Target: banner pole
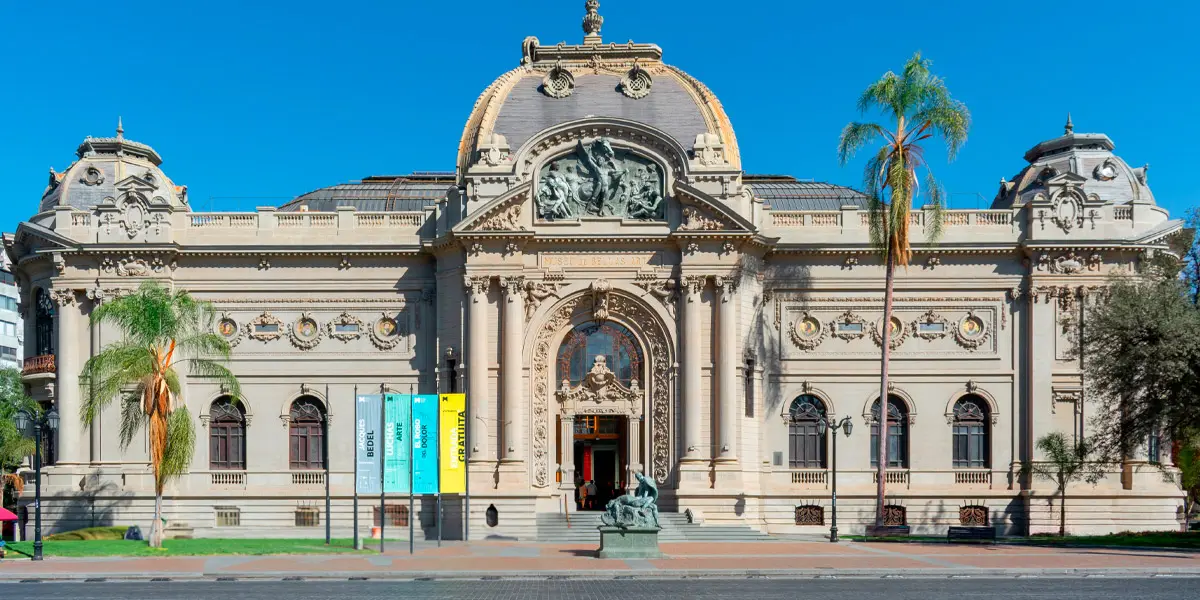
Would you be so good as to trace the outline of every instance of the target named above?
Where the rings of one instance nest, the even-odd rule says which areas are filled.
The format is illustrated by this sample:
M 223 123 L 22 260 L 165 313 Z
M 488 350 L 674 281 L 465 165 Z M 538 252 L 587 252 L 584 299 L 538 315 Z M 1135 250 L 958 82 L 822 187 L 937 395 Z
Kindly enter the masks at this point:
M 415 474 L 416 448 L 417 433 L 413 429 L 413 408 L 415 404 L 413 394 L 413 387 L 410 382 L 409 398 L 410 404 L 409 416 L 410 416 L 409 428 L 412 450 L 409 462 L 410 464 L 410 474 L 409 511 L 408 515 L 409 527 L 410 555 L 414 554 L 415 550 L 415 545 L 414 522 L 415 518 L 413 513 L 414 507 Z
M 325 393 L 326 410 L 323 424 L 322 449 L 323 459 L 325 470 L 324 478 L 325 480 L 325 508 L 326 536 L 325 543 L 327 546 L 331 544 L 331 522 L 332 518 L 331 511 L 330 457 L 329 456 L 329 429 L 328 425 L 331 406 L 329 391 L 329 385 L 327 382 Z
M 380 459 L 379 481 L 380 483 L 380 553 L 383 554 L 385 550 L 385 534 L 386 520 L 385 497 L 385 488 L 384 484 L 386 459 L 379 451 L 380 445 L 377 445 L 377 455 Z M 380 417 L 380 436 L 379 441 L 386 443 L 382 438 L 385 433 L 386 425 L 386 403 L 385 384 L 381 383 L 380 386 L 381 404 Z
M 354 478 L 353 501 L 353 549 L 358 550 L 360 541 L 359 534 L 359 509 L 358 486 L 358 475 L 357 470 L 358 466 L 357 419 L 358 404 L 357 391 L 357 383 L 354 387 L 354 399 L 355 413 L 354 418 L 351 419 L 354 429 L 352 437 L 354 450 Z
M 441 488 L 443 483 L 440 469 L 441 465 L 441 455 L 440 451 L 441 431 L 440 423 L 441 419 L 440 397 L 439 395 L 435 422 L 436 426 L 435 429 L 436 433 L 435 438 L 435 449 L 439 474 L 436 506 L 437 514 L 437 545 L 440 549 L 442 540 L 442 499 Z

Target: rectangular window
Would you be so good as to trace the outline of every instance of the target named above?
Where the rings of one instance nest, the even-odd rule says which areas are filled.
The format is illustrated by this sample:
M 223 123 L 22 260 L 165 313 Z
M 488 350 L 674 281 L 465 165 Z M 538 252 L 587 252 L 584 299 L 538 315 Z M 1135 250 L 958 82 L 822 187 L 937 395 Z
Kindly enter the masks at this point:
M 17 328 L 16 323 L 4 320 L 0 320 L 0 335 L 3 335 L 13 337 L 17 336 Z
M 906 436 L 903 425 L 892 422 L 888 426 L 888 448 L 887 463 L 888 468 L 908 468 Z M 871 464 L 873 468 L 878 468 L 878 424 L 874 424 L 871 429 L 870 452 Z
M 240 509 L 236 507 L 220 506 L 215 508 L 216 512 L 216 526 L 221 527 L 236 527 L 240 526 Z
M 276 333 L 280 331 L 280 327 L 278 324 L 270 323 L 262 323 L 254 325 L 255 332 L 260 333 Z
M 10 297 L 6 296 L 0 296 L 0 309 L 15 311 L 17 310 L 17 304 L 16 300 Z
M 1148 462 L 1151 464 L 1161 464 L 1161 437 L 1157 432 L 1149 436 L 1147 446 Z
M 296 509 L 295 514 L 295 527 L 316 527 L 320 525 L 320 513 L 317 508 L 307 507 L 301 507 Z
M 336 323 L 334 327 L 336 333 L 341 333 L 354 334 L 359 333 L 359 325 L 356 323 Z
M 12 273 L 8 271 L 0 271 L 0 283 L 10 284 L 15 285 L 15 281 L 14 277 Z
M 15 358 L 18 349 L 14 348 L 5 346 L 0 346 L 0 356 L 5 357 L 11 357 Z
M 387 505 L 385 508 L 385 513 L 387 517 L 387 527 L 408 527 L 408 507 L 401 505 Z M 380 515 L 380 509 L 376 505 L 373 509 L 374 526 L 381 526 Z

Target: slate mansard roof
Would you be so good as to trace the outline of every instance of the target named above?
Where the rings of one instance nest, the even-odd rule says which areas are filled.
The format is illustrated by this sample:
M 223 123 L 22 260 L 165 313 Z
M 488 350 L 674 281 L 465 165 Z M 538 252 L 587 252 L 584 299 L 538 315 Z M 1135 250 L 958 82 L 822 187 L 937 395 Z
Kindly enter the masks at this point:
M 340 206 L 351 206 L 360 211 L 389 212 L 420 211 L 446 197 L 449 190 L 456 186 L 454 173 L 420 172 L 402 176 L 376 176 L 368 177 L 359 182 L 345 183 L 318 189 L 304 194 L 281 206 L 280 211 L 333 211 Z

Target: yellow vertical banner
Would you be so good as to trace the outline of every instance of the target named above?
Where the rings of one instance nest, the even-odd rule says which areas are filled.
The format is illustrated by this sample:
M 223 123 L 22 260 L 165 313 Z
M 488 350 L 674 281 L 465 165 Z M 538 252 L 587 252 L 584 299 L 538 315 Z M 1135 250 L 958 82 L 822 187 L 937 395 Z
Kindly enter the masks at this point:
M 440 399 L 440 448 L 441 452 L 440 469 L 440 492 L 444 494 L 460 494 L 465 492 L 466 482 L 466 429 L 465 394 L 441 394 Z

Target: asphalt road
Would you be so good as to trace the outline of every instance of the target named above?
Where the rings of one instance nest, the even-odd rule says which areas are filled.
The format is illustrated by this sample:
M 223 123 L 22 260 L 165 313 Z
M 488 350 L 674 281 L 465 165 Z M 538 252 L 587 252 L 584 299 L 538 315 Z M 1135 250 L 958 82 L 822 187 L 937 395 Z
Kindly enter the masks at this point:
M 989 598 L 1067 600 L 1141 599 L 1148 600 L 1191 600 L 1196 598 L 1200 579 L 1159 577 L 1138 579 L 1029 577 L 998 579 L 816 579 L 794 580 L 772 579 L 705 580 L 541 580 L 386 582 L 382 581 L 172 582 L 34 583 L 0 584 L 0 598 L 75 599 L 200 600 L 237 598 L 241 600 L 292 600 L 350 598 L 355 600 L 434 599 L 529 599 L 611 600 L 615 598 L 665 598 L 774 600 L 779 599 L 844 600 L 862 598 L 886 598 L 890 600 L 968 600 Z

